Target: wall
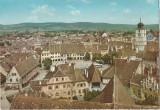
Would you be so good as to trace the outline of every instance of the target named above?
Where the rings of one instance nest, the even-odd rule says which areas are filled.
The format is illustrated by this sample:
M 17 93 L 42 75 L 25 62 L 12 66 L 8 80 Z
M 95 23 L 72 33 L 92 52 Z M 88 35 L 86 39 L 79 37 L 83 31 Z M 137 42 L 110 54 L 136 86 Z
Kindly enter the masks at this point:
M 53 99 L 54 98 L 63 98 L 72 99 L 72 97 L 82 95 L 80 96 L 84 96 L 84 89 L 86 89 L 88 85 L 87 86 L 87 82 L 83 81 L 79 82 L 73 82 L 69 79 L 70 78 L 66 76 L 64 77 L 54 77 L 49 80 L 46 87 L 42 87 L 42 90 L 46 93 L 51 95 Z
M 15 88 L 21 87 L 21 85 L 20 81 L 21 77 L 20 77 L 18 72 L 17 71 L 15 67 L 13 67 L 9 73 L 6 78 L 6 86 L 17 87 Z

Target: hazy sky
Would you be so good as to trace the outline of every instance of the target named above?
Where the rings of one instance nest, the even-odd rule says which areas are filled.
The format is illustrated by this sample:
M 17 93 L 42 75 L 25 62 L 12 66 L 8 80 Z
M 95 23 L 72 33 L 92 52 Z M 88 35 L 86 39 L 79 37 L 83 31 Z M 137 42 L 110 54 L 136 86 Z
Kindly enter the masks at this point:
M 118 24 L 137 24 L 139 21 L 140 17 L 142 18 L 142 22 L 145 24 L 157 24 L 158 22 L 158 0 L 0 0 L 0 24 L 13 24 L 27 22 L 100 22 Z

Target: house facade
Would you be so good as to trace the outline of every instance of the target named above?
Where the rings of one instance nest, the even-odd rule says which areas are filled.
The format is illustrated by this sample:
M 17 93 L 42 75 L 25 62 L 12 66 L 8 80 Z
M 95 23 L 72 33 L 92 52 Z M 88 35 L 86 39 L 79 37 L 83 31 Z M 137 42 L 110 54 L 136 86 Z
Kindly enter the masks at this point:
M 38 64 L 38 61 L 32 56 L 28 58 L 20 62 L 19 62 L 14 66 L 12 68 L 8 75 L 6 77 L 6 86 L 17 88 L 19 89 L 29 84 L 30 80 L 34 79 L 37 76 L 40 69 L 38 66 L 39 62 Z
M 84 75 L 83 77 L 84 73 L 82 70 L 76 69 L 74 68 L 74 64 L 62 64 L 57 67 L 53 68 L 52 66 L 52 70 L 46 75 L 45 80 L 47 80 L 45 86 L 42 86 L 41 90 L 48 95 L 53 98 L 61 98 L 70 99 L 79 98 L 83 99 L 83 98 L 85 94 L 86 88 L 87 90 L 88 85 L 86 81 Z
M 142 81 L 142 89 L 145 95 L 149 94 L 150 95 L 154 96 L 158 96 L 159 92 L 160 92 L 159 83 L 159 79 L 150 75 L 149 75 L 144 79 Z
M 53 44 L 51 45 L 50 45 L 42 51 L 41 58 L 41 63 L 44 59 L 49 58 L 54 62 L 57 61 L 62 61 L 66 62 L 68 60 L 83 60 L 85 55 L 85 48 L 83 44 Z

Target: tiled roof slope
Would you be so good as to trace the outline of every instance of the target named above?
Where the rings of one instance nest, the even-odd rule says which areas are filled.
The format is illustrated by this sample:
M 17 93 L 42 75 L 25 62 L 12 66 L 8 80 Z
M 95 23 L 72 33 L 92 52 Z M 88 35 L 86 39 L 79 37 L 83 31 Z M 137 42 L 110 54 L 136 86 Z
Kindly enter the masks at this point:
M 132 77 L 130 82 L 133 84 L 139 84 L 137 85 L 141 84 L 141 81 L 146 78 L 146 76 L 139 74 L 134 74 Z
M 49 72 L 44 79 L 49 79 L 53 77 L 61 77 L 68 76 L 69 77 L 71 81 L 85 81 L 86 80 L 84 76 L 84 72 L 82 70 L 74 68 L 74 64 L 62 64 L 57 67 L 56 68 L 54 72 Z
M 156 61 L 158 56 L 158 51 L 156 52 L 149 51 L 145 51 L 143 54 L 143 59 L 149 60 L 152 61 Z
M 93 102 L 85 101 L 66 100 L 58 99 L 54 99 L 42 97 L 37 97 L 27 96 L 27 97 L 25 96 L 20 95 L 16 96 L 13 100 L 11 105 L 11 109 L 107 109 L 105 108 L 111 109 L 113 105 L 111 104 L 105 104 Z
M 140 61 L 134 60 L 120 59 L 116 59 L 115 62 L 115 72 L 116 74 L 123 84 L 123 85 L 128 86 L 130 82 L 130 80 L 133 74 L 136 70 L 138 67 L 140 63 Z
M 85 46 L 82 44 L 54 44 L 50 45 L 43 50 L 46 51 L 50 50 L 52 54 L 53 53 L 66 53 L 64 54 L 71 53 L 79 53 L 80 54 L 85 53 Z
M 36 59 L 32 56 L 28 58 L 27 59 L 22 61 L 18 63 L 15 67 L 21 77 L 22 77 L 26 74 L 32 70 L 37 66 L 38 66 L 39 63 L 37 59 Z
M 90 82 L 94 83 L 101 82 L 100 72 L 98 68 L 94 66 L 93 62 L 88 69 L 88 74 L 87 81 Z
M 131 97 L 127 92 L 122 84 L 116 75 L 113 76 L 113 77 L 106 86 L 103 90 L 98 96 L 91 100 L 91 101 L 103 103 L 107 103 L 120 104 L 129 105 L 133 105 L 135 104 L 133 99 Z
M 108 68 L 104 70 L 103 70 L 102 74 L 102 78 L 104 78 L 111 79 L 113 76 L 115 72 L 114 67 L 112 66 Z

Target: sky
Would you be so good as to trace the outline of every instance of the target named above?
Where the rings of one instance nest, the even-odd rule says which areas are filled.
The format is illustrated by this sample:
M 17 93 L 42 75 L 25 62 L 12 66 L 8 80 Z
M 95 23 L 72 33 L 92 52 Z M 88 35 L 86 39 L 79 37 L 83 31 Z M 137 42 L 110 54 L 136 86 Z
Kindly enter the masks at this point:
M 146 24 L 158 24 L 158 0 L 0 0 L 0 24 L 13 24 L 22 23 L 33 22 L 37 23 L 48 22 L 64 22 L 68 23 L 73 22 L 91 22 L 102 23 L 123 24 L 137 24 L 140 20 L 141 17 L 143 23 Z

